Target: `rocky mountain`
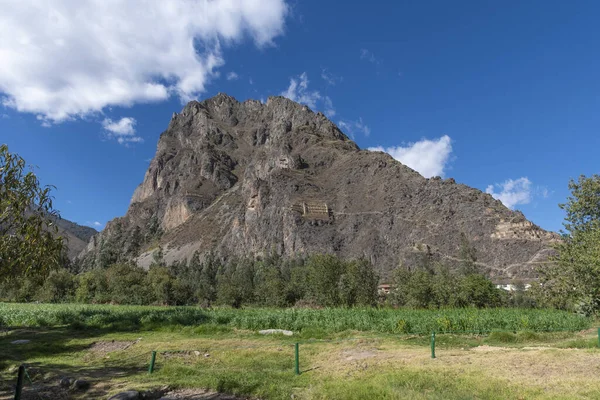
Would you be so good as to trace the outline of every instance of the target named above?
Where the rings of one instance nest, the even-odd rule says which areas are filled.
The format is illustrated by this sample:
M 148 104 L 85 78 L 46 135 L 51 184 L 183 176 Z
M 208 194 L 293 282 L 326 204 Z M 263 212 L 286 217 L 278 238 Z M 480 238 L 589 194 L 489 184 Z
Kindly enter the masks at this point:
M 532 224 L 519 212 L 511 211 L 489 195 L 450 179 L 426 178 L 384 153 L 362 150 L 322 114 L 282 97 L 270 97 L 266 103 L 252 100 L 241 102 L 223 93 L 201 102 L 191 101 L 179 114 L 174 113 L 166 131 L 161 134 L 156 153 L 141 184 L 134 192 L 126 216 L 110 221 L 102 232 L 94 236 L 79 258 L 84 265 L 91 266 L 133 257 L 140 265 L 148 266 L 156 249 L 160 246 L 167 262 L 189 258 L 196 250 L 202 253 L 211 251 L 223 258 L 238 256 L 260 256 L 273 251 L 284 256 L 320 252 L 335 253 L 343 257 L 367 257 L 384 275 L 399 264 L 413 265 L 425 256 L 451 263 L 457 263 L 462 235 L 477 249 L 479 267 L 497 280 L 513 277 L 530 277 L 535 266 L 544 261 L 549 252 L 549 244 L 558 237 Z
M 54 220 L 58 227 L 59 235 L 66 239 L 67 252 L 69 259 L 75 259 L 86 247 L 92 237 L 98 233 L 98 231 L 91 227 L 83 226 L 62 218 L 58 218 Z

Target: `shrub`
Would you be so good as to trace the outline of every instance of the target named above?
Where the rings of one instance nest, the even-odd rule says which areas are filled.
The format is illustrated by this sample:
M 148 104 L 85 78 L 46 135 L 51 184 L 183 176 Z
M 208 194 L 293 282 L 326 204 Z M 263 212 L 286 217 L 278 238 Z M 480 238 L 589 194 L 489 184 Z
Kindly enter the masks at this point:
M 70 272 L 65 269 L 58 269 L 60 270 L 51 271 L 45 281 L 36 297 L 37 300 L 44 302 L 56 303 L 61 302 L 68 302 L 73 300 L 76 287 L 76 279 Z

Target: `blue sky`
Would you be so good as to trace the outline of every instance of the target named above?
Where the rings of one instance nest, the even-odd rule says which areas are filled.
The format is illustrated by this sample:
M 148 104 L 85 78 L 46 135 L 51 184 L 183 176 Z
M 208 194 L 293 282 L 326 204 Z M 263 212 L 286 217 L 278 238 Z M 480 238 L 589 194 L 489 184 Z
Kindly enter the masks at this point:
M 500 2 L 484 1 L 344 2 L 343 8 L 335 1 L 229 0 L 210 2 L 149 2 L 142 17 L 133 3 L 92 2 L 72 8 L 72 2 L 57 0 L 35 5 L 24 0 L 0 16 L 0 140 L 36 167 L 43 183 L 56 185 L 55 205 L 66 219 L 100 228 L 109 220 L 125 213 L 134 190 L 143 178 L 161 132 L 166 129 L 172 113 L 180 111 L 187 99 L 204 99 L 222 91 L 242 100 L 283 94 L 327 115 L 362 147 L 383 149 L 427 176 L 441 175 L 494 194 L 510 207 L 521 210 L 530 220 L 549 230 L 560 230 L 564 216 L 557 204 L 566 200 L 568 178 L 598 173 L 597 153 L 600 143 L 600 55 L 598 51 L 600 2 L 518 1 Z

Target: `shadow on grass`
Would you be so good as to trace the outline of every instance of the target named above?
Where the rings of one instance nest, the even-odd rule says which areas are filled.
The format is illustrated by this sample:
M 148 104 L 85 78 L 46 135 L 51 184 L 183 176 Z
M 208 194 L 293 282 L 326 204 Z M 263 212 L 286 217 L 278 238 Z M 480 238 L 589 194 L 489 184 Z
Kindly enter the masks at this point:
M 126 389 L 114 379 L 121 379 L 148 372 L 145 367 L 130 365 L 75 366 L 61 363 L 24 362 L 27 373 L 23 388 L 23 399 L 71 399 L 106 398 L 110 392 L 116 389 Z M 17 378 L 17 369 L 13 369 L 0 375 L 0 393 L 14 394 Z M 74 380 L 83 380 L 89 383 L 89 388 L 79 390 L 74 388 L 73 384 Z M 61 387 L 60 383 L 63 378 L 71 378 L 71 387 Z
M 85 379 L 93 383 L 91 390 L 95 390 L 100 387 L 92 382 L 107 381 L 114 378 L 125 377 L 146 371 L 146 360 L 122 360 L 116 359 L 113 363 L 102 360 L 100 365 L 95 361 L 93 366 L 83 360 L 77 359 L 92 346 L 93 342 L 79 343 L 77 339 L 86 339 L 97 338 L 111 331 L 107 329 L 99 329 L 75 330 L 64 328 L 29 328 L 13 329 L 0 336 L 0 391 L 5 391 L 13 392 L 16 381 L 18 366 L 24 365 L 28 374 L 25 387 L 25 392 L 40 392 L 34 398 L 72 398 L 73 393 L 58 386 L 61 377 L 69 377 L 75 379 Z M 82 398 L 95 398 L 105 396 L 102 393 L 87 392 Z M 68 364 L 61 361 L 72 357 L 81 365 Z M 12 344 L 16 340 L 28 340 L 28 343 L 18 344 Z M 35 386 L 32 391 L 31 380 Z
M 320 366 L 315 366 L 317 367 L 314 367 L 303 370 L 300 371 L 300 374 L 302 374 L 316 370 L 320 368 Z
M 99 332 L 85 331 L 73 331 L 66 328 L 15 328 L 3 334 L 0 338 L 0 348 L 2 348 L 2 357 L 0 357 L 0 370 L 4 370 L 11 365 L 25 363 L 32 358 L 41 357 L 56 356 L 65 353 L 72 353 L 82 351 L 89 347 L 89 345 L 77 344 L 72 344 L 68 343 L 71 339 L 78 338 L 85 338 L 97 336 Z M 13 344 L 13 342 L 19 340 L 28 340 L 28 343 L 20 344 Z

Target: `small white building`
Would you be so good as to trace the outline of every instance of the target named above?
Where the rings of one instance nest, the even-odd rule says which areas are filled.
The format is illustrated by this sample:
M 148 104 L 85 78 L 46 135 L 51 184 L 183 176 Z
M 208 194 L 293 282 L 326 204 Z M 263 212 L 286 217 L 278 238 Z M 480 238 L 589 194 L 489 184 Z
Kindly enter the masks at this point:
M 517 289 L 517 285 L 513 284 L 499 284 L 495 286 L 497 287 L 496 288 L 502 289 L 508 291 L 516 291 Z M 525 284 L 524 287 L 525 290 L 527 290 L 532 286 L 529 284 Z

